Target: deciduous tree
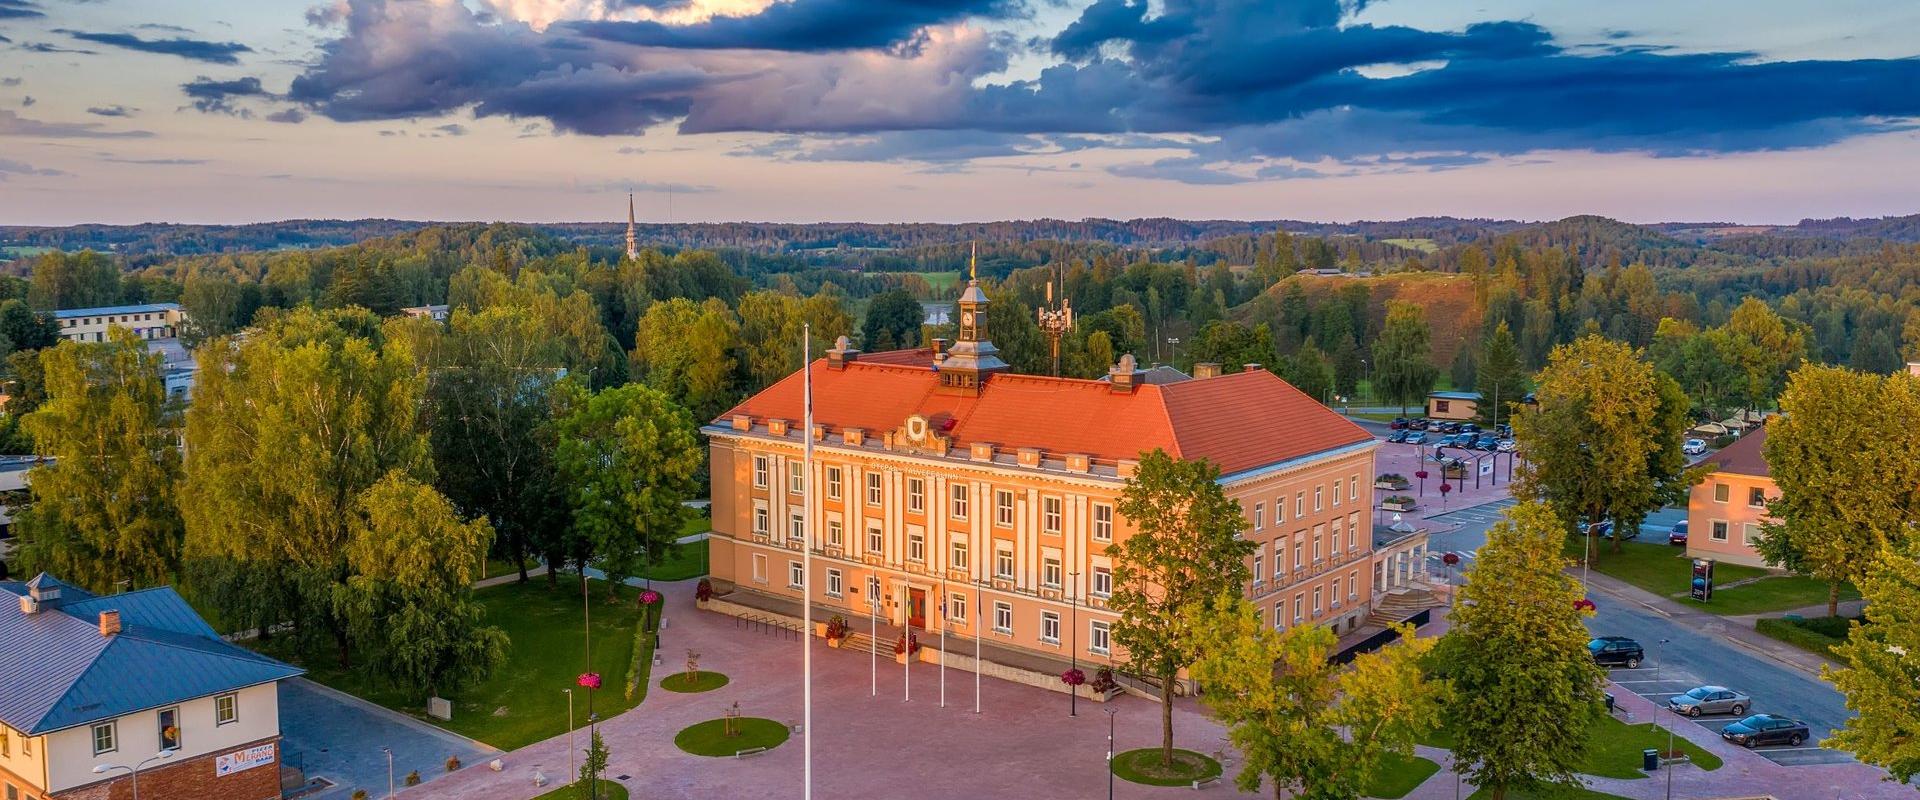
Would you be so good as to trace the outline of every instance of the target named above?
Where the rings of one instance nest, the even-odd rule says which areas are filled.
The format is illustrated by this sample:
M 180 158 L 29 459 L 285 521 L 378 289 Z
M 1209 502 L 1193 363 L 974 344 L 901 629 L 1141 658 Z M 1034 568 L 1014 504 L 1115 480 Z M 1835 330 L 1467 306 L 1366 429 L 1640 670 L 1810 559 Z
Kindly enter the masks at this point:
M 691 415 L 660 391 L 632 384 L 596 393 L 558 421 L 557 468 L 567 488 L 574 525 L 589 546 L 592 562 L 607 574 L 610 593 L 622 581 L 647 566 L 660 563 L 680 533 L 681 524 L 690 512 L 683 503 L 699 489 L 695 479 L 704 456 Z
M 874 296 L 870 301 L 861 327 L 863 347 L 871 351 L 898 349 L 918 346 L 920 328 L 927 314 L 918 300 L 905 290 L 891 290 Z
M 1175 676 L 1200 656 L 1199 644 L 1182 622 L 1182 614 L 1195 605 L 1209 603 L 1226 593 L 1239 592 L 1249 577 L 1246 561 L 1254 545 L 1237 537 L 1243 521 L 1239 504 L 1225 496 L 1217 481 L 1219 470 L 1211 462 L 1179 460 L 1158 449 L 1145 454 L 1124 487 L 1117 511 L 1136 526 L 1136 532 L 1107 549 L 1114 562 L 1114 591 L 1108 606 L 1119 615 L 1112 632 L 1114 640 L 1125 649 L 1132 669 L 1159 680 L 1162 692 L 1163 763 L 1172 764 L 1173 741 L 1172 702 Z
M 1211 609 L 1190 610 L 1189 622 L 1202 655 L 1191 670 L 1207 697 L 1207 706 L 1228 728 L 1229 738 L 1247 762 L 1235 781 L 1241 792 L 1256 792 L 1264 781 L 1272 784 L 1273 796 L 1310 800 L 1355 800 L 1363 796 L 1388 755 L 1410 756 L 1418 738 L 1438 725 L 1446 689 L 1443 683 L 1427 680 L 1421 662 L 1437 640 L 1416 638 L 1409 626 L 1400 626 L 1401 641 L 1358 657 L 1349 668 L 1331 661 L 1338 647 L 1338 636 L 1325 626 L 1305 625 L 1278 631 L 1262 622 L 1258 609 L 1234 593 L 1217 600 Z
M 1546 504 L 1525 500 L 1509 509 L 1505 519 L 1490 529 L 1451 613 L 1452 626 L 1436 648 L 1434 661 L 1460 701 L 1447 705 L 1447 726 L 1455 738 L 1454 768 L 1500 800 L 1510 791 L 1531 792 L 1554 785 L 1574 785 L 1587 739 L 1567 732 L 1587 730 L 1600 713 L 1604 675 L 1586 649 L 1589 638 L 1576 603 L 1583 595 L 1577 581 L 1563 572 L 1567 560 L 1560 556 L 1563 524 Z
M 1853 715 L 1826 745 L 1852 753 L 1863 761 L 1887 769 L 1894 780 L 1908 784 L 1920 770 L 1920 542 L 1909 536 L 1896 545 L 1881 548 L 1856 580 L 1872 614 L 1865 623 L 1852 628 L 1846 642 L 1835 647 L 1835 654 L 1848 665 L 1838 670 L 1823 667 L 1822 676 L 1842 692 Z
M 1421 307 L 1411 303 L 1397 301 L 1389 303 L 1387 317 L 1380 336 L 1373 345 L 1374 365 L 1372 371 L 1373 386 L 1382 399 L 1399 405 L 1403 415 L 1408 405 L 1422 403 L 1437 379 L 1438 369 L 1432 362 L 1430 330 Z

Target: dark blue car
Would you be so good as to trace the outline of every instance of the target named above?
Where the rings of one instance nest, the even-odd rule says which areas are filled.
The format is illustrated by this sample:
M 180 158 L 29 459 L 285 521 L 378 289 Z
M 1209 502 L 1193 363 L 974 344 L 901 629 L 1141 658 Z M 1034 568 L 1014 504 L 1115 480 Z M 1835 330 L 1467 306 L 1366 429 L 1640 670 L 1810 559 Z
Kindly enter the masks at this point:
M 1763 745 L 1784 744 L 1797 747 L 1811 737 L 1807 724 L 1786 718 L 1765 714 L 1756 714 L 1726 726 L 1721 733 L 1724 740 L 1750 748 Z

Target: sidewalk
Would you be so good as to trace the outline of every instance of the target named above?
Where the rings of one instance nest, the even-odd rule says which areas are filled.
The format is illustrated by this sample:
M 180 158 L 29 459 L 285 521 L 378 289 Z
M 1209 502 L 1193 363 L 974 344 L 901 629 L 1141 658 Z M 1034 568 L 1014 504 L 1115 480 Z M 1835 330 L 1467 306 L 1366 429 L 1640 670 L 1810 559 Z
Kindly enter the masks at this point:
M 1808 674 L 1819 676 L 1823 664 L 1838 668 L 1845 666 L 1781 641 L 1765 636 L 1754 629 L 1753 616 L 1737 617 L 1724 617 L 1690 607 L 1675 600 L 1648 592 L 1618 579 L 1594 571 L 1588 578 L 1590 587 L 1595 591 L 1623 602 L 1632 603 L 1670 620 L 1677 625 L 1699 634 L 1715 637 Z M 1824 605 L 1818 612 L 1824 614 Z

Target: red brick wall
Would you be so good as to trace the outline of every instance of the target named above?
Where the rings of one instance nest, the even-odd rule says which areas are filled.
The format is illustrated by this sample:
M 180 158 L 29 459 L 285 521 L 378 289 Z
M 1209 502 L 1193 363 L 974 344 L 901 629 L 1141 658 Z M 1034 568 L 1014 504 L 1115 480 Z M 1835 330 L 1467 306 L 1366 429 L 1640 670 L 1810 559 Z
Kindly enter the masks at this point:
M 151 765 L 140 772 L 140 793 L 142 800 L 199 800 L 203 798 L 217 798 L 221 800 L 276 800 L 280 795 L 280 755 L 276 739 L 259 741 L 180 762 Z M 216 756 L 270 742 L 276 745 L 276 762 L 220 777 L 215 775 Z M 55 800 L 132 800 L 132 779 L 122 770 L 116 778 L 54 795 Z

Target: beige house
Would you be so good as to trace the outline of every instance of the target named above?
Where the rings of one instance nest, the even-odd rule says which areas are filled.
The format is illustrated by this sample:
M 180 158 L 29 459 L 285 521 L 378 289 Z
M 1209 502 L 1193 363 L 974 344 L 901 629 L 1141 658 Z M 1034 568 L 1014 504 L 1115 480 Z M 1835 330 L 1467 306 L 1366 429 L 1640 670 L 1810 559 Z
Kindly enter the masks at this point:
M 118 327 L 127 329 L 144 339 L 168 339 L 176 337 L 186 318 L 180 306 L 175 303 L 154 303 L 149 304 L 58 310 L 53 313 L 63 339 L 87 342 L 106 341 L 109 328 Z

